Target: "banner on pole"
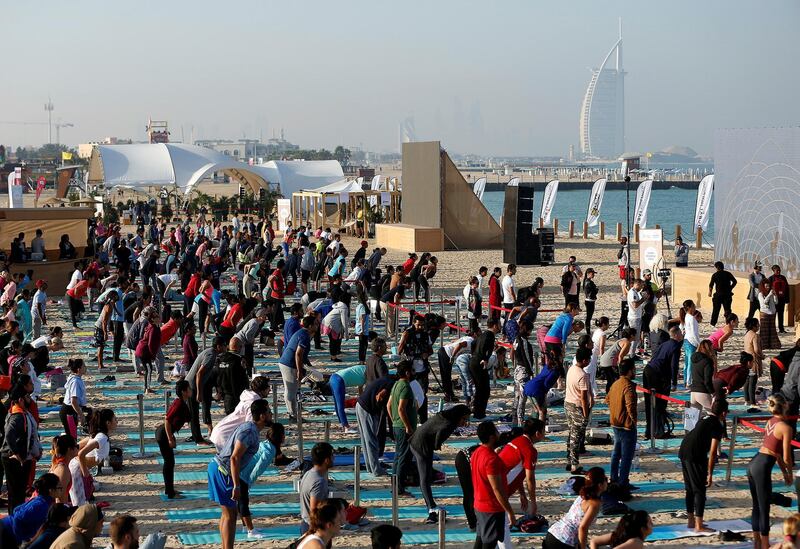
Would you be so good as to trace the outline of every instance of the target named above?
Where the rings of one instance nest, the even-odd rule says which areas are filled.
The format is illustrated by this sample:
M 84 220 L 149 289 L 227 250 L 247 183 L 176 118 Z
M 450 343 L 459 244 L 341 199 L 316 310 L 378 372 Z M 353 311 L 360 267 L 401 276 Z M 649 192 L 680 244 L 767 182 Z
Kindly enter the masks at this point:
M 545 188 L 540 217 L 545 225 L 549 224 L 551 216 L 554 206 L 558 189 L 559 181 L 557 180 L 551 180 Z
M 647 213 L 652 190 L 652 180 L 644 180 L 637 188 L 634 213 L 634 225 L 638 224 L 641 229 L 646 227 L 647 221 Z
M 589 226 L 593 227 L 598 224 L 607 180 L 606 178 L 605 178 L 601 178 L 594 183 L 590 197 L 587 214 L 587 222 Z
M 700 227 L 704 232 L 707 228 L 709 219 L 709 213 L 714 184 L 714 174 L 703 177 L 698 187 L 696 207 L 693 229 L 695 231 Z

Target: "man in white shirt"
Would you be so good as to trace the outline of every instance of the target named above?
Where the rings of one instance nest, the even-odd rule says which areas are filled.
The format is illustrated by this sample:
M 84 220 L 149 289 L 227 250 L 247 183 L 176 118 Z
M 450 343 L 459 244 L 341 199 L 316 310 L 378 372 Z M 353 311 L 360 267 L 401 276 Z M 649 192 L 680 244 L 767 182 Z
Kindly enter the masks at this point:
M 583 278 L 583 273 L 581 267 L 577 263 L 576 256 L 570 256 L 568 262 L 562 269 L 562 275 L 566 273 L 569 269 L 570 265 L 575 265 L 575 272 L 578 276 L 579 280 Z
M 501 284 L 503 296 L 503 308 L 508 309 L 512 309 L 516 300 L 516 291 L 513 277 L 515 274 L 517 268 L 515 264 L 509 264 L 507 268 L 507 275 L 502 280 Z M 505 317 L 507 320 L 509 312 L 505 312 Z
M 338 233 L 334 235 L 333 234 L 333 238 L 327 247 L 327 248 L 331 250 L 334 256 L 338 255 L 341 244 L 341 237 Z
M 438 351 L 437 356 L 442 382 L 442 387 L 445 394 L 445 401 L 450 402 L 458 402 L 458 398 L 454 395 L 452 380 L 452 367 L 454 359 L 461 354 L 470 352 L 473 340 L 471 336 L 465 336 L 447 345 L 442 346 Z
M 72 289 L 76 285 L 83 279 L 81 268 L 81 262 L 74 262 L 74 270 L 71 276 L 71 278 L 66 288 L 68 290 Z
M 635 332 L 634 343 L 631 347 L 629 357 L 635 359 L 638 346 L 638 337 L 642 329 L 642 323 L 643 305 L 648 298 L 642 294 L 643 282 L 641 279 L 636 279 L 627 294 L 628 314 L 628 321 L 630 329 Z

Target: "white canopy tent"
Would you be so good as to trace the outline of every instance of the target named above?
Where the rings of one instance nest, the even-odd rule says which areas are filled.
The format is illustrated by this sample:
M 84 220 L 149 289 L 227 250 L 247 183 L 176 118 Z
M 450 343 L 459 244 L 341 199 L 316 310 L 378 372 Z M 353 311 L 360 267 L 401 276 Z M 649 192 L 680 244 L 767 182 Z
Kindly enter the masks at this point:
M 175 186 L 186 194 L 190 193 L 199 182 L 214 172 L 222 173 L 235 179 L 255 193 L 261 188 L 279 189 L 284 196 L 290 196 L 294 190 L 338 181 L 343 178 L 342 168 L 337 161 L 273 161 L 260 165 L 249 165 L 235 160 L 231 157 L 208 148 L 177 143 L 163 144 L 99 145 L 93 152 L 89 163 L 88 182 L 96 184 L 101 183 L 110 188 L 122 186 L 138 189 L 152 187 Z

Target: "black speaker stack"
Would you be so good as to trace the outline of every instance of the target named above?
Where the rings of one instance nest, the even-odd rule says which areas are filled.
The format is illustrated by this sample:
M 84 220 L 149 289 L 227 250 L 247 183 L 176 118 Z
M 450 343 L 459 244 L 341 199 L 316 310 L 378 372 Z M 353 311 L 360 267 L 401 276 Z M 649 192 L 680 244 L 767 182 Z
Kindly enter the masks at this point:
M 504 226 L 504 236 L 503 259 L 504 263 L 513 263 L 519 265 L 548 265 L 554 262 L 554 233 L 552 228 L 537 228 L 534 233 L 534 186 L 521 184 L 517 186 L 506 186 L 503 218 Z

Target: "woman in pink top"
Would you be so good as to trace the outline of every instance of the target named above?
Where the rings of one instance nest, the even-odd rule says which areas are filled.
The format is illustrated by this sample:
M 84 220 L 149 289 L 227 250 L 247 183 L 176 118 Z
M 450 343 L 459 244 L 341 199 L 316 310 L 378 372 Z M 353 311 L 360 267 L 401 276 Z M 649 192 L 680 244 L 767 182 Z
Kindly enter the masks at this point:
M 738 326 L 738 316 L 733 313 L 728 313 L 725 317 L 725 324 L 713 332 L 708 338 L 712 343 L 713 349 L 718 353 L 723 351 L 723 345 L 732 335 L 734 331 Z

